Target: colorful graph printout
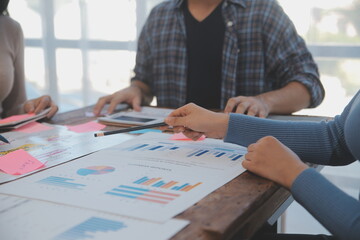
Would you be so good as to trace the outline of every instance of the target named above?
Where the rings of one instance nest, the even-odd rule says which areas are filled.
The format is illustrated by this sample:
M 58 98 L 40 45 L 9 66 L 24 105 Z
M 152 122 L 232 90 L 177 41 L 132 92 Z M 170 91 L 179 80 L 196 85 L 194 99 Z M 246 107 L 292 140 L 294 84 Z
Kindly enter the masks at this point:
M 164 240 L 169 239 L 189 223 L 188 221 L 172 219 L 163 223 L 156 223 L 133 218 L 127 218 L 122 216 L 84 209 L 71 206 L 36 200 L 11 196 L 0 194 L 0 235 L 2 240 L 88 240 L 130 240 L 149 239 Z
M 92 238 L 92 233 L 100 232 L 117 231 L 121 229 L 126 227 L 126 226 L 123 222 L 106 219 L 97 217 L 92 217 L 87 220 L 72 228 L 56 237 L 55 238 L 54 240 L 69 239 L 75 240 L 79 240 L 88 238 Z
M 80 184 L 72 182 L 73 181 L 76 179 L 65 178 L 53 176 L 49 176 L 51 177 L 48 177 L 37 182 L 39 183 L 56 186 L 67 188 L 75 189 L 80 190 L 87 185 L 83 184 Z
M 242 155 L 246 153 L 246 148 L 237 145 L 224 143 L 220 140 L 208 139 L 198 142 L 168 140 L 170 135 L 161 133 L 146 133 L 127 142 L 102 150 L 67 163 L 0 186 L 0 192 L 18 196 L 75 206 L 129 217 L 157 222 L 167 221 L 191 206 L 244 171 L 240 160 L 233 161 L 229 156 L 236 155 Z M 116 168 L 113 172 L 106 174 L 90 174 L 83 176 L 77 173 L 79 169 L 88 169 L 90 166 L 110 166 Z M 200 156 L 189 156 L 190 153 L 206 149 L 215 153 L 226 150 L 227 154 L 217 158 L 215 154 L 204 154 Z M 130 151 L 135 146 L 141 146 L 146 144 L 150 148 L 157 146 L 163 146 L 164 152 L 159 149 L 154 150 L 149 149 Z
M 80 176 L 94 175 L 98 175 L 110 173 L 114 171 L 115 171 L 115 169 L 114 167 L 104 166 L 90 166 L 90 167 L 78 169 L 77 174 L 82 175 Z
M 135 184 L 143 185 L 144 186 L 148 186 L 165 189 L 169 189 L 179 191 L 183 191 L 187 192 L 202 184 L 202 182 L 199 182 L 193 185 L 191 185 L 188 183 L 186 183 L 182 184 L 176 181 L 170 181 L 168 182 L 161 180 L 163 178 L 152 178 L 144 177 L 132 182 Z
M 38 132 L 34 134 L 16 131 L 11 131 L 1 134 L 8 139 L 11 144 L 1 145 L 0 156 L 5 155 L 16 150 L 23 149 L 31 154 L 35 158 L 44 164 L 44 168 L 46 168 L 66 162 L 79 157 L 120 143 L 128 139 L 133 138 L 133 136 L 128 134 L 116 134 L 102 138 L 95 138 L 92 133 L 76 133 L 67 130 L 65 126 L 54 125 L 50 124 L 42 124 L 51 128 L 50 130 Z M 7 174 L 0 171 L 0 183 L 7 182 L 20 177 L 19 176 Z M 100 164 L 93 166 L 102 166 L 101 162 Z
M 186 158 L 201 158 L 203 157 L 208 158 L 225 158 L 234 161 L 239 160 L 244 154 L 240 154 L 233 149 L 221 148 L 222 147 L 206 148 L 187 148 L 187 149 L 175 144 L 150 144 L 146 143 L 144 144 L 137 144 L 130 147 L 125 150 L 132 152 L 138 151 L 145 152 L 153 152 L 157 151 L 164 152 L 172 152 L 181 151 L 186 151 Z
M 124 185 L 120 185 L 116 188 L 114 188 L 110 191 L 106 192 L 106 194 L 124 198 L 128 198 L 133 199 L 150 202 L 162 204 L 166 204 L 172 201 L 176 198 L 180 196 L 179 194 L 176 194 L 158 191 L 153 190 L 149 189 L 135 187 Z

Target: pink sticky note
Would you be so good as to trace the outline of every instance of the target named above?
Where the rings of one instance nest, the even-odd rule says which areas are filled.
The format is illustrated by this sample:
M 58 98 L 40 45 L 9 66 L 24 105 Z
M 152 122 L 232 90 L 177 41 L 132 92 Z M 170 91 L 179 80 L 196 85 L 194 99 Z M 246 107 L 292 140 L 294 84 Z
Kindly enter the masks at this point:
M 48 130 L 53 129 L 52 127 L 36 122 L 31 122 L 21 127 L 13 131 L 16 131 L 26 133 L 34 133 Z
M 36 114 L 32 113 L 30 114 L 14 115 L 0 120 L 0 124 L 8 123 L 18 121 L 31 117 L 35 115 Z
M 0 157 L 0 169 L 4 172 L 13 175 L 19 175 L 27 173 L 35 170 L 40 168 L 44 166 L 44 164 L 32 156 L 24 150 L 20 149 L 13 152 L 12 152 Z
M 67 126 L 68 130 L 73 131 L 79 133 L 89 132 L 98 131 L 106 127 L 106 125 L 101 124 L 94 121 L 91 121 L 86 123 L 72 126 Z
M 186 141 L 191 141 L 193 140 L 187 137 L 182 133 L 176 133 L 178 134 L 173 134 L 171 138 L 169 139 L 173 140 Z M 203 135 L 196 141 L 201 141 L 205 139 L 206 138 L 205 135 Z

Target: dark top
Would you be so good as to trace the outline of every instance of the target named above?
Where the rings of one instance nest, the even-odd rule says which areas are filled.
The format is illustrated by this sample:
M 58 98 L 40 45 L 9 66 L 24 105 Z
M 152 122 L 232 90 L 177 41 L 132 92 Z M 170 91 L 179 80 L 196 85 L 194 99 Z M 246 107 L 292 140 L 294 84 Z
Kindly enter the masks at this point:
M 225 25 L 222 17 L 221 8 L 222 4 L 220 4 L 210 15 L 200 22 L 193 17 L 190 12 L 187 5 L 187 1 L 184 1 L 183 7 L 185 19 L 186 33 L 187 37 L 186 42 L 188 60 L 187 85 L 187 96 L 186 101 L 187 103 L 192 102 L 206 108 L 220 109 L 221 95 L 221 84 L 222 54 L 225 30 Z

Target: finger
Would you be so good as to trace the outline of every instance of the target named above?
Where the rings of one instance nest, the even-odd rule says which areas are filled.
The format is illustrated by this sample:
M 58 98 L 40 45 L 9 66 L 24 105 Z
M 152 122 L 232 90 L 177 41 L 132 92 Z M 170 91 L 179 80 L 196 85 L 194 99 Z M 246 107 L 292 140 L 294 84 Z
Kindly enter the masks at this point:
M 252 152 L 255 151 L 256 145 L 255 143 L 251 144 L 247 147 L 248 152 Z
M 259 111 L 259 117 L 262 118 L 266 118 L 268 116 L 268 112 L 265 110 L 263 109 Z
M 197 134 L 194 134 L 193 140 L 196 141 L 200 139 L 204 134 L 199 132 L 195 133 Z
M 196 132 L 195 132 L 191 130 L 185 129 L 187 130 L 183 131 L 183 134 L 187 137 L 193 140 L 194 141 L 198 140 L 201 137 L 202 133 Z
M 247 115 L 251 116 L 255 116 L 254 117 L 258 115 L 258 107 L 254 106 L 250 106 L 247 111 Z
M 25 102 L 23 108 L 26 113 L 33 113 L 35 109 L 35 105 L 33 101 L 34 100 L 29 100 Z
M 168 130 L 169 128 L 169 126 L 161 126 L 163 127 L 158 127 L 159 130 L 164 131 Z
M 248 169 L 248 161 L 245 160 L 241 162 L 241 163 L 243 167 L 243 168 Z
M 112 98 L 110 102 L 110 104 L 107 110 L 107 114 L 112 114 L 116 108 L 117 105 L 125 101 L 125 100 L 124 96 L 121 96 L 116 98 L 114 97 Z
M 52 101 L 51 106 L 49 113 L 47 114 L 47 118 L 51 118 L 55 115 L 58 110 L 58 106 L 53 102 Z
M 35 108 L 35 109 L 34 113 L 36 114 L 40 112 L 51 105 L 51 98 L 48 96 L 44 96 L 40 98 L 40 100 Z
M 226 106 L 224 110 L 224 113 L 231 113 L 239 103 L 241 99 L 240 97 L 236 98 L 233 98 L 229 99 Z
M 171 112 L 168 116 L 169 117 L 174 117 L 185 116 L 189 114 L 189 110 L 188 109 L 192 108 L 193 103 L 189 103 L 191 104 L 188 104 L 177 109 Z
M 237 105 L 236 112 L 236 113 L 243 114 L 247 111 L 250 105 L 250 103 L 248 102 L 241 102 Z
M 179 127 L 177 126 L 186 127 L 186 117 L 168 117 L 164 119 L 165 123 L 169 125 L 170 126 Z
M 252 164 L 250 160 L 245 156 L 249 155 L 247 154 L 244 155 L 244 160 L 242 161 L 242 165 L 245 169 L 249 170 L 250 167 L 251 169 L 251 164 Z
M 110 101 L 111 97 L 112 96 L 107 96 L 105 97 L 101 97 L 98 101 L 93 109 L 94 116 L 95 115 L 97 116 L 100 115 L 101 111 L 105 105 L 106 104 Z
M 180 133 L 185 131 L 185 128 L 183 127 L 173 127 L 174 134 L 175 133 Z
M 132 106 L 134 110 L 140 112 L 141 110 L 141 97 L 135 97 L 132 102 Z

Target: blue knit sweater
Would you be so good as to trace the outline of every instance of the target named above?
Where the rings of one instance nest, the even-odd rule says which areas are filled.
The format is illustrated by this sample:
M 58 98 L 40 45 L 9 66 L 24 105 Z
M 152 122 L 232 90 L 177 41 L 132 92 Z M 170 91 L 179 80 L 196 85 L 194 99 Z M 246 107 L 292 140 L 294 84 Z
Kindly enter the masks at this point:
M 305 162 L 334 166 L 347 165 L 357 160 L 360 160 L 360 90 L 346 107 L 341 115 L 335 117 L 333 121 L 325 122 L 302 122 L 280 121 L 250 117 L 245 115 L 237 114 L 231 114 L 230 117 L 228 131 L 224 141 L 247 146 L 265 136 L 274 136 L 291 149 Z M 360 202 L 344 193 L 313 169 L 307 169 L 298 176 L 291 187 L 291 191 L 295 199 L 304 207 L 325 227 L 336 237 L 342 240 L 360 240 Z

